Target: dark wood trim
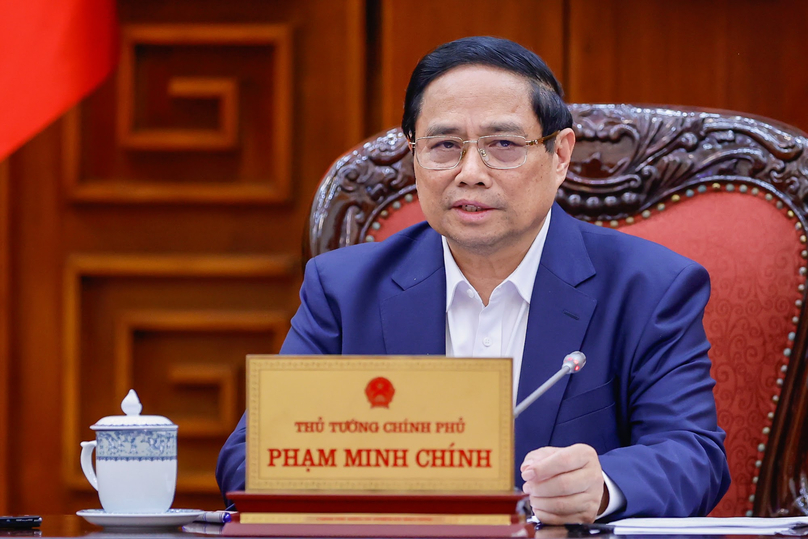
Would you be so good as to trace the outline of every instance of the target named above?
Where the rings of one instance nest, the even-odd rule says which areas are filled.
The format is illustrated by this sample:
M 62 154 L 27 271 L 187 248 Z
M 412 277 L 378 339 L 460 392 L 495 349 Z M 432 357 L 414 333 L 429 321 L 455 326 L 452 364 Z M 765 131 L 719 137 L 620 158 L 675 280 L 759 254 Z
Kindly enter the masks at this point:
M 351 0 L 346 3 L 346 33 L 347 39 L 346 70 L 349 74 L 345 91 L 347 116 L 350 120 L 345 127 L 345 134 L 352 145 L 367 136 L 365 131 L 366 83 L 366 6 L 365 0 Z
M 10 224 L 9 161 L 0 161 L 0 477 L 9 478 L 9 449 L 8 445 L 11 438 L 9 426 L 10 416 L 9 395 L 11 387 L 10 372 L 10 322 L 11 318 L 10 277 Z M 10 490 L 8 481 L 2 481 L 0 485 L 0 513 L 9 513 Z

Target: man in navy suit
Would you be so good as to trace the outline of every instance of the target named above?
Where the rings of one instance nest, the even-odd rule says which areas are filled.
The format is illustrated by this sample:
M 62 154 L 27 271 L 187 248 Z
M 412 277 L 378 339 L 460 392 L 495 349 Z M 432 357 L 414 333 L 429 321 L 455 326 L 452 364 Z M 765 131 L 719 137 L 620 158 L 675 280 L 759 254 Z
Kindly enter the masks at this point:
M 575 141 L 571 117 L 556 79 L 538 56 L 508 40 L 474 37 L 445 44 L 423 58 L 414 71 L 407 91 L 402 126 L 412 148 L 419 200 L 427 220 L 377 244 L 364 244 L 327 253 L 309 262 L 301 292 L 301 304 L 282 349 L 283 354 L 430 354 L 469 357 L 513 356 L 517 403 L 558 370 L 563 356 L 578 349 L 588 356 L 586 369 L 564 379 L 519 416 L 515 424 L 516 472 L 539 520 L 552 524 L 641 516 L 707 515 L 730 485 L 722 431 L 718 428 L 702 317 L 709 295 L 709 278 L 704 268 L 656 244 L 574 220 L 554 203 L 555 193 L 565 178 Z M 244 417 L 221 452 L 216 474 L 223 492 L 244 487 L 245 427 Z

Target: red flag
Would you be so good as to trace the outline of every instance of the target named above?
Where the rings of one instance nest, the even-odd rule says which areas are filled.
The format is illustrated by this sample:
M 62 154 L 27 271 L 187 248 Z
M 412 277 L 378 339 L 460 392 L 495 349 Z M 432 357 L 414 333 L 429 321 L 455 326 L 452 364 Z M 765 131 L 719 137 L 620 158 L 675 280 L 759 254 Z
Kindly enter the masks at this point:
M 1 0 L 0 5 L 0 161 L 74 105 L 102 81 L 110 72 L 117 58 L 118 35 L 114 0 Z

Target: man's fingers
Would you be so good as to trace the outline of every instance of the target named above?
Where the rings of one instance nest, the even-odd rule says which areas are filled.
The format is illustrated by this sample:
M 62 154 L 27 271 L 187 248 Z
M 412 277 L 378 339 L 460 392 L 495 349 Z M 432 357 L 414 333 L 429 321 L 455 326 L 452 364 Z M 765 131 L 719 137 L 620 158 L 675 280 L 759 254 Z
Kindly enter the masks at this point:
M 529 452 L 526 456 L 520 468 L 522 479 L 525 481 L 531 481 L 535 479 L 536 475 L 534 465 L 537 462 L 544 460 L 562 449 L 560 448 L 546 446 L 542 448 Z
M 600 504 L 600 498 L 593 496 L 593 492 L 587 491 L 578 494 L 567 496 L 541 497 L 530 496 L 531 505 L 534 515 L 544 524 L 563 524 L 586 523 L 594 522 L 597 517 Z
M 599 505 L 588 492 L 568 496 L 558 497 L 530 497 L 531 506 L 536 517 L 544 524 L 590 523 L 595 521 Z
M 576 471 L 564 473 L 551 477 L 543 481 L 530 481 L 525 484 L 526 492 L 532 496 L 539 497 L 558 497 L 579 494 L 592 487 L 594 475 L 577 469 Z
M 604 487 L 602 471 L 596 451 L 583 443 L 564 448 L 545 448 L 530 453 L 522 466 L 522 477 L 526 481 L 522 489 L 530 495 L 530 502 L 534 512 L 541 522 L 548 524 L 594 522 L 604 498 Z
M 553 450 L 542 453 L 529 461 L 527 457 L 522 468 L 522 478 L 527 481 L 544 481 L 552 477 L 583 468 L 598 458 L 596 452 L 589 446 L 579 444 L 564 448 L 543 448 Z M 534 473 L 527 473 L 527 478 L 525 474 L 530 471 Z
M 562 448 L 546 446 L 539 449 L 529 452 L 524 459 L 520 469 L 523 471 L 532 465 L 533 463 L 541 461 L 562 449 Z

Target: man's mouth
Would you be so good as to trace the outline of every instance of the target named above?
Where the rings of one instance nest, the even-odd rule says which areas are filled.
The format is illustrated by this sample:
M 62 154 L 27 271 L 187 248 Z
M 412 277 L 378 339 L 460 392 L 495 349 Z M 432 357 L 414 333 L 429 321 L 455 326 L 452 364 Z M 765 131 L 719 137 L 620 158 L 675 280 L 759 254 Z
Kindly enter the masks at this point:
M 481 212 L 492 209 L 486 205 L 473 202 L 465 201 L 458 201 L 454 204 L 454 208 L 461 210 L 465 212 Z

